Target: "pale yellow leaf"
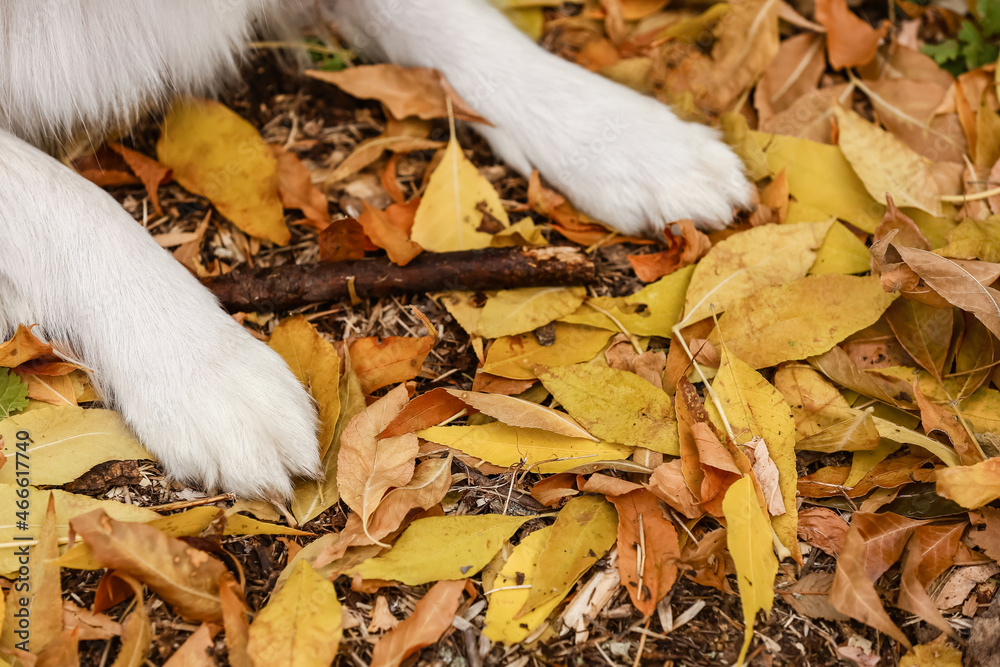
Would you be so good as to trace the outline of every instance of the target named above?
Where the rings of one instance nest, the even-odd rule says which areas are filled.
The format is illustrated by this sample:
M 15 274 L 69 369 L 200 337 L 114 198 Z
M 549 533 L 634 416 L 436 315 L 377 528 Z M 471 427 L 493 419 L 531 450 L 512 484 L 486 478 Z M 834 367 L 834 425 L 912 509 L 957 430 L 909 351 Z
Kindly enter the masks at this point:
M 567 414 L 527 400 L 511 396 L 467 391 L 456 389 L 446 389 L 448 393 L 473 408 L 510 426 L 539 429 L 547 431 L 570 438 L 583 438 L 598 441 L 595 437 L 588 433 L 583 427 Z

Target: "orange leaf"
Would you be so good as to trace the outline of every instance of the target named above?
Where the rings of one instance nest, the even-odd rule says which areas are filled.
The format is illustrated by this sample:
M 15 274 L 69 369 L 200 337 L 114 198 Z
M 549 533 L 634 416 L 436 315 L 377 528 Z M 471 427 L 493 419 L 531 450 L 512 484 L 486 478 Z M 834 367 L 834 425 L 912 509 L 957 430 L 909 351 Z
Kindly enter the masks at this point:
M 320 260 L 326 262 L 358 260 L 363 258 L 367 249 L 374 249 L 374 245 L 366 236 L 360 223 L 353 218 L 345 218 L 334 221 L 321 231 L 318 236 Z
M 113 520 L 101 508 L 70 520 L 71 530 L 82 538 L 99 564 L 131 575 L 144 582 L 173 607 L 176 612 L 188 620 L 219 621 L 223 615 L 219 595 L 219 582 L 226 569 L 222 562 L 202 551 L 147 525 Z
M 906 543 L 919 522 L 891 513 L 876 514 L 863 512 L 854 512 L 844 547 L 837 561 L 837 568 L 830 594 L 830 601 L 837 610 L 886 634 L 908 647 L 912 644 L 886 613 L 873 583 L 900 557 Z
M 305 71 L 308 76 L 335 85 L 354 97 L 365 99 L 376 99 L 383 103 L 397 120 L 413 116 L 424 119 L 447 118 L 448 114 L 446 100 L 450 98 L 453 104 L 455 119 L 491 124 L 480 116 L 451 89 L 440 72 L 427 68 L 407 68 L 391 64 L 381 64 L 355 67 L 336 72 L 313 70 Z
M 54 353 L 51 345 L 42 341 L 33 335 L 29 327 L 19 324 L 13 336 L 8 340 L 0 345 L 0 367 L 14 368 L 25 362 Z
M 116 143 L 107 143 L 108 148 L 119 154 L 131 170 L 142 182 L 157 215 L 162 215 L 162 209 L 159 201 L 158 190 L 159 185 L 170 180 L 171 176 L 171 169 L 154 159 Z
M 308 224 L 318 230 L 322 230 L 330 224 L 330 218 L 326 196 L 314 186 L 310 172 L 296 155 L 277 145 L 268 144 L 277 161 L 278 194 L 284 207 L 301 210 Z
M 618 510 L 618 563 L 621 579 L 635 607 L 647 617 L 654 612 L 657 604 L 671 589 L 677 577 L 677 560 L 680 554 L 676 530 L 671 522 L 663 517 L 659 504 L 655 496 L 647 490 L 641 489 L 618 496 L 607 496 Z
M 379 437 L 386 438 L 413 432 L 436 425 L 456 415 L 467 407 L 461 400 L 449 394 L 445 388 L 440 387 L 413 398 L 399 413 L 379 435 Z
M 412 379 L 418 374 L 435 339 L 432 335 L 418 338 L 410 337 L 390 337 L 380 340 L 376 337 L 367 337 L 356 340 L 350 347 L 350 354 L 363 391 L 368 394 L 382 387 Z
M 465 588 L 466 580 L 443 580 L 434 585 L 415 606 L 413 613 L 395 628 L 382 637 L 373 650 L 371 667 L 395 667 L 402 664 L 405 659 L 420 649 L 436 643 L 450 626 L 462 600 L 462 593 Z
M 367 202 L 363 202 L 363 210 L 358 219 L 367 237 L 377 246 L 386 250 L 391 262 L 403 267 L 424 250 L 409 238 L 409 231 L 412 227 L 419 199 L 412 203 L 393 204 L 383 211 L 371 207 Z
M 816 0 L 815 19 L 827 28 L 827 48 L 830 64 L 837 70 L 866 64 L 874 58 L 879 42 L 887 33 L 889 26 L 886 22 L 877 30 L 851 12 L 848 8 L 846 0 Z

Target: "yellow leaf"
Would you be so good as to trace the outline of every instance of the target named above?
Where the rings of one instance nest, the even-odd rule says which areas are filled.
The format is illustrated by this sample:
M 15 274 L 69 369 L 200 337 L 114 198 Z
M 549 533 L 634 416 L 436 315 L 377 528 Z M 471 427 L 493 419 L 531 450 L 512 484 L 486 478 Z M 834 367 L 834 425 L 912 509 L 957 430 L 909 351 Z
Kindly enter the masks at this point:
M 783 284 L 804 277 L 816 260 L 817 252 L 834 221 L 803 223 L 792 225 L 766 225 L 735 234 L 716 244 L 696 266 L 685 298 L 684 319 L 679 326 L 685 326 L 710 316 L 713 312 L 720 314 L 737 302 L 764 287 Z
M 898 207 L 914 207 L 936 216 L 942 215 L 941 190 L 932 172 L 932 161 L 919 154 L 893 135 L 866 121 L 853 111 L 834 106 L 833 111 L 839 127 L 838 145 L 872 197 L 880 203 L 886 203 L 886 194 L 891 195 Z
M 452 129 L 448 145 L 440 162 L 432 173 L 416 213 L 411 233 L 411 239 L 425 249 L 434 252 L 458 251 L 489 247 L 494 233 L 509 226 L 509 219 L 494 188 L 465 157 Z M 484 225 L 491 231 L 479 231 Z
M 542 345 L 534 334 L 524 334 L 497 339 L 491 347 L 481 371 L 487 373 L 513 379 L 534 379 L 536 375 L 534 369 L 538 366 L 559 366 L 592 360 L 604 347 L 613 332 L 607 330 L 580 325 L 557 322 L 555 326 L 555 342 L 550 345 Z
M 530 612 L 514 618 L 528 599 L 529 589 L 538 574 L 538 559 L 551 537 L 555 526 L 546 526 L 528 535 L 516 546 L 491 586 L 492 593 L 488 595 L 489 605 L 486 612 L 483 634 L 491 640 L 511 644 L 521 642 L 539 627 L 571 590 L 567 588 L 559 595 L 540 605 Z
M 927 644 L 915 645 L 901 658 L 898 664 L 899 667 L 963 667 L 963 655 L 960 649 L 940 643 L 935 641 Z
M 634 447 L 640 447 L 675 456 L 679 455 L 677 426 L 670 397 L 663 391 L 633 373 L 605 367 L 578 364 L 572 366 L 554 367 L 540 373 L 538 377 L 566 411 L 591 433 L 604 440 Z
M 319 437 L 321 456 L 333 445 L 333 436 L 340 410 L 339 387 L 340 359 L 334 346 L 320 335 L 313 325 L 300 315 L 283 321 L 275 328 L 268 345 L 283 358 L 297 378 L 310 392 L 317 404 L 321 427 Z
M 995 215 L 983 220 L 965 219 L 947 235 L 948 244 L 936 252 L 946 257 L 957 259 L 977 259 L 988 262 L 1000 262 L 1000 215 Z
M 16 475 L 16 467 L 13 463 L 17 452 L 18 432 L 29 433 L 31 440 L 21 455 L 27 454 L 31 462 L 31 484 L 59 485 L 70 482 L 100 463 L 116 460 L 138 460 L 155 458 L 133 438 L 119 415 L 111 410 L 85 409 L 73 406 L 49 406 L 10 417 L 0 422 L 0 436 L 9 463 L 0 469 L 0 484 L 14 484 Z
M 824 218 L 833 217 L 846 221 L 867 232 L 872 233 L 885 214 L 886 206 L 872 198 L 844 155 L 838 147 L 793 137 L 754 132 L 757 143 L 763 148 L 771 173 L 776 174 L 786 171 L 790 194 L 797 202 L 822 212 Z
M 790 408 L 776 388 L 758 373 L 724 347 L 722 351 L 722 362 L 712 386 L 718 396 L 726 417 L 733 431 L 735 442 L 742 446 L 757 436 L 765 441 L 768 453 L 778 469 L 778 480 L 785 513 L 770 518 L 771 524 L 781 543 L 788 549 L 795 560 L 801 562 L 797 530 L 796 487 L 798 479 L 795 450 L 795 428 Z M 708 408 L 714 412 L 714 405 L 709 403 Z
M 632 451 L 632 447 L 577 437 L 570 437 L 532 428 L 517 428 L 497 422 L 484 425 L 433 427 L 416 432 L 417 436 L 435 443 L 450 447 L 498 466 L 508 467 L 522 463 L 534 472 L 551 473 L 563 472 L 584 464 L 600 461 L 627 459 Z
M 878 277 L 859 277 L 831 274 L 818 276 L 808 276 L 793 283 L 765 288 L 739 302 L 724 313 L 708 340 L 718 344 L 721 332 L 733 354 L 755 368 L 762 368 L 823 353 L 852 334 L 876 322 L 898 295 L 883 292 Z
M 778 564 L 772 548 L 771 529 L 758 503 L 753 484 L 749 477 L 743 476 L 729 487 L 723 501 L 723 510 L 726 521 L 728 549 L 736 567 L 738 584 L 745 624 L 745 636 L 737 662 L 742 665 L 753 636 L 753 627 L 758 610 L 769 612 L 772 607 L 774 594 L 773 590 Z
M 60 569 L 56 560 L 59 555 L 57 520 L 54 498 L 48 491 L 39 494 L 45 508 L 44 520 L 38 533 L 38 542 L 28 550 L 28 557 L 18 581 L 27 584 L 25 588 L 19 587 L 17 595 L 11 595 L 6 606 L 2 632 L 0 636 L 0 646 L 10 649 L 23 639 L 14 632 L 19 629 L 30 628 L 30 642 L 32 650 L 37 654 L 50 642 L 58 638 L 63 628 Z M 28 613 L 27 626 L 18 623 L 24 613 Z
M 353 369 L 349 352 L 346 352 L 344 362 L 344 374 L 339 378 L 338 397 L 339 411 L 332 440 L 338 446 L 331 446 L 321 460 L 326 476 L 324 480 L 311 480 L 301 481 L 295 488 L 290 507 L 296 519 L 300 525 L 310 521 L 339 500 L 338 475 L 337 467 L 342 434 L 355 415 L 364 410 L 367 406 L 359 380 Z
M 932 438 L 901 426 L 891 421 L 877 417 L 872 418 L 880 437 L 899 443 L 912 445 L 920 447 L 937 456 L 948 466 L 957 466 L 961 463 L 958 454 L 949 447 Z
M 586 289 L 581 287 L 539 287 L 507 290 L 496 293 L 488 298 L 481 312 L 474 334 L 487 338 L 495 338 L 529 332 L 577 310 L 583 302 L 586 295 Z
M 560 319 L 565 322 L 603 328 L 616 332 L 620 331 L 620 325 L 633 335 L 644 336 L 657 336 L 669 338 L 682 310 L 685 294 L 695 269 L 693 265 L 678 270 L 648 285 L 631 295 L 617 298 L 609 297 L 595 297 L 587 300 L 576 312 Z
M 290 238 L 278 192 L 277 160 L 254 127 L 223 105 L 214 101 L 187 99 L 173 103 L 163 122 L 162 134 L 157 144 L 158 160 L 173 170 L 174 178 L 188 191 L 208 198 L 220 213 L 246 233 L 285 246 Z
M 956 466 L 936 471 L 937 495 L 951 500 L 968 509 L 976 509 L 1000 497 L 1000 458 L 992 458 L 970 466 Z
M 870 253 L 865 243 L 849 230 L 841 222 L 835 222 L 826 237 L 816 256 L 816 260 L 809 270 L 809 274 L 853 274 L 864 273 L 870 270 Z
M 398 539 L 390 551 L 380 556 L 367 560 L 351 571 L 367 579 L 396 580 L 408 585 L 419 585 L 444 579 L 454 580 L 468 578 L 479 572 L 499 551 L 503 544 L 525 522 L 531 518 L 489 514 L 485 515 L 454 515 L 422 518 L 414 521 Z
M 341 638 L 343 625 L 341 606 L 332 582 L 328 581 L 319 574 L 303 559 L 296 564 L 284 585 L 257 614 L 249 629 L 249 640 L 247 651 L 254 664 L 272 667 L 326 667 L 333 662 Z
M 564 597 L 576 582 L 614 545 L 617 538 L 617 513 L 613 505 L 600 496 L 587 495 L 571 499 L 558 514 L 548 541 L 538 558 L 538 565 L 535 578 L 518 616 L 528 613 L 558 598 Z

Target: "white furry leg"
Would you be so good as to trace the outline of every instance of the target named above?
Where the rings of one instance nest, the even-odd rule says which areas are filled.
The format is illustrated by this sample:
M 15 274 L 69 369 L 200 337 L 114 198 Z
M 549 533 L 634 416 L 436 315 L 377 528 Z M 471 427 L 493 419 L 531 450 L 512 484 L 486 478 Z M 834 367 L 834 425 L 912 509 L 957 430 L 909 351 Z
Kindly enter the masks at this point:
M 245 497 L 288 496 L 293 476 L 315 477 L 320 473 L 315 413 L 311 400 L 279 356 L 251 336 L 221 310 L 212 296 L 104 192 L 36 149 L 0 130 L 0 324 L 40 323 L 49 339 L 67 341 L 93 371 L 95 384 L 172 476 L 190 483 L 234 492 Z
M 405 65 L 441 69 L 457 92 L 496 127 L 477 127 L 506 162 L 526 175 L 534 168 L 583 210 L 626 233 L 656 232 L 675 219 L 690 218 L 704 228 L 720 228 L 731 220 L 733 207 L 749 207 L 752 192 L 739 160 L 711 128 L 678 120 L 667 106 L 549 54 L 518 31 L 484 0 L 331 0 L 335 18 L 345 37 L 369 54 Z

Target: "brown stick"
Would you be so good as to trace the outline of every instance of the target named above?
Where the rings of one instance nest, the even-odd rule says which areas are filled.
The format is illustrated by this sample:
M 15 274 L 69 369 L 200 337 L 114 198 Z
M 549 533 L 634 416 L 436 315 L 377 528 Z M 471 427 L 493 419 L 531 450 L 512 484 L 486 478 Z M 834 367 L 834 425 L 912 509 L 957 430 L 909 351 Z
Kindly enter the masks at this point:
M 354 293 L 361 298 L 376 298 L 392 294 L 461 290 L 490 290 L 529 287 L 591 284 L 597 278 L 594 262 L 577 249 L 566 247 L 540 248 L 498 248 L 437 254 L 424 252 L 405 266 L 397 266 L 382 258 L 352 262 L 337 262 L 309 265 L 289 265 L 255 270 L 238 270 L 226 275 L 207 279 L 203 282 L 228 310 L 266 312 L 281 311 L 316 302 L 347 299 L 351 296 L 349 286 L 352 280 Z

